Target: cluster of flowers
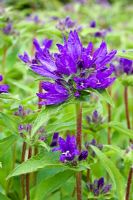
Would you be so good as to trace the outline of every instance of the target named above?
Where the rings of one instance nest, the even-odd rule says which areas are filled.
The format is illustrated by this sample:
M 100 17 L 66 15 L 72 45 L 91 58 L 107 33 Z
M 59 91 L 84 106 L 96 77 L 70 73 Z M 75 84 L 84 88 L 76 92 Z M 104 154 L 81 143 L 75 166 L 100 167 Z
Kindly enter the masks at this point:
M 22 137 L 26 136 L 27 134 L 30 135 L 32 128 L 32 124 L 19 124 L 18 129 L 19 132 Z M 22 118 L 23 118 L 28 115 L 32 113 L 34 113 L 29 109 L 25 110 L 23 106 L 20 105 L 18 108 L 18 110 L 13 114 Z M 35 133 L 37 133 L 36 136 L 38 136 L 37 139 L 43 141 L 47 140 L 45 139 L 47 138 L 43 135 L 45 131 L 43 127 L 40 127 L 38 131 Z
M 66 140 L 65 140 L 61 137 L 57 137 L 59 136 L 56 132 L 53 137 L 53 138 L 52 142 L 50 146 L 53 147 L 53 146 L 57 146 L 52 149 L 53 153 L 55 151 L 60 151 L 61 153 L 60 157 L 60 161 L 64 163 L 74 163 L 74 165 L 77 161 L 86 160 L 86 159 L 88 155 L 88 151 L 86 150 L 84 150 L 80 152 L 77 147 L 76 140 L 75 136 L 73 136 L 67 135 Z
M 115 69 L 115 75 L 117 76 L 121 76 L 122 74 L 133 75 L 133 61 L 125 58 L 119 58 L 121 59 L 117 59 L 117 63 L 114 67 Z
M 41 47 L 35 38 L 33 42 L 36 50 L 34 58 L 30 58 L 28 54 L 25 51 L 24 55 L 19 55 L 19 58 L 25 63 L 36 73 L 42 76 L 50 79 L 50 81 L 43 81 L 41 87 L 46 92 L 42 93 L 38 93 L 37 96 L 42 99 L 41 104 L 46 105 L 58 104 L 63 102 L 67 100 L 72 96 L 77 98 L 81 96 L 82 92 L 89 88 L 98 89 L 105 89 L 115 81 L 115 77 L 110 77 L 114 71 L 114 67 L 110 64 L 109 68 L 107 66 L 112 60 L 116 54 L 116 50 L 112 50 L 109 54 L 107 51 L 107 47 L 105 42 L 102 42 L 99 48 L 94 51 L 93 44 L 90 42 L 87 47 L 83 47 L 81 42 L 76 31 L 70 31 L 68 39 L 64 38 L 64 45 L 58 44 L 57 45 L 59 51 L 56 53 L 50 53 L 49 49 L 51 46 L 51 40 L 44 40 Z
M 111 190 L 112 186 L 111 184 L 105 184 L 104 178 L 102 177 L 99 179 L 95 179 L 93 183 L 89 183 L 88 181 L 87 186 L 88 190 L 93 193 L 94 196 L 105 195 Z

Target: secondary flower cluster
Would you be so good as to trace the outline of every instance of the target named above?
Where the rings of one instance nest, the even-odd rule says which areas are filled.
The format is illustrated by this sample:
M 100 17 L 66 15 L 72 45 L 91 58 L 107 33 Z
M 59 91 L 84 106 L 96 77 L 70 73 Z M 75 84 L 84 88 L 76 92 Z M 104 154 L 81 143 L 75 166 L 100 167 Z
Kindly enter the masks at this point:
M 132 75 L 133 73 L 133 61 L 125 58 L 121 58 L 118 60 L 118 64 L 115 65 L 115 72 L 116 76 L 120 76 L 125 73 L 125 74 L 130 75 Z
M 104 179 L 102 176 L 100 179 L 95 179 L 93 183 L 87 183 L 87 187 L 89 191 L 93 193 L 94 196 L 105 195 L 111 190 L 112 186 L 111 184 L 105 184 Z
M 56 145 L 58 144 L 59 146 L 52 149 L 53 153 L 55 151 L 59 151 L 61 152 L 60 159 L 61 162 L 66 163 L 68 162 L 69 163 L 71 162 L 72 164 L 75 160 L 76 163 L 77 159 L 79 161 L 84 160 L 86 159 L 88 155 L 88 151 L 82 151 L 80 152 L 77 147 L 76 143 L 76 139 L 75 136 L 73 136 L 67 135 L 66 140 L 65 140 L 61 137 L 60 136 L 57 143 L 57 140 L 57 132 L 55 138 L 56 144 Z
M 59 21 L 56 27 L 60 30 L 62 31 L 67 29 L 74 28 L 76 24 L 76 21 L 73 21 L 68 15 L 67 17 L 63 19 L 59 19 Z
M 1 84 L 0 87 L 0 94 L 3 93 L 8 93 L 9 87 L 9 86 L 5 84 Z M 3 76 L 1 74 L 0 77 L 0 83 L 3 79 Z
M 89 151 L 91 156 L 94 157 L 95 157 L 96 154 L 95 153 L 91 148 L 91 145 L 96 147 L 100 150 L 104 149 L 103 148 L 103 145 L 102 144 L 98 144 L 96 140 L 94 139 L 93 138 L 90 142 L 86 142 L 85 145 L 86 149 Z
M 98 113 L 99 112 L 95 110 L 92 114 L 93 115 L 87 115 L 86 118 L 87 123 L 86 128 L 90 130 L 91 131 L 96 132 L 104 128 L 103 127 L 102 125 L 104 121 L 102 116 Z
M 18 130 L 19 132 L 22 137 L 24 138 L 30 135 L 32 130 L 32 124 L 28 123 L 24 124 L 26 123 L 21 123 L 20 125 L 19 123 Z M 32 113 L 33 113 L 33 111 L 29 109 L 25 110 L 23 106 L 20 105 L 18 108 L 18 110 L 13 114 L 19 117 L 21 117 L 21 119 L 23 119 L 28 115 Z M 43 141 L 47 139 L 46 138 L 43 134 L 45 133 L 45 131 L 43 127 L 41 127 L 37 130 L 35 138 L 37 140 L 39 140 Z
M 51 45 L 51 40 L 44 40 L 41 47 L 36 39 L 34 39 L 33 43 L 35 47 L 36 51 L 34 56 L 35 57 L 31 59 L 26 52 L 22 55 L 19 55 L 19 58 L 30 67 L 31 70 L 43 77 L 49 78 L 51 81 L 44 81 L 41 86 L 45 93 L 38 93 L 37 96 L 42 99 L 41 104 L 46 105 L 59 104 L 69 99 L 70 96 L 73 96 L 77 98 L 80 97 L 85 90 L 91 88 L 101 90 L 106 88 L 111 85 L 114 81 L 116 77 L 110 77 L 114 71 L 114 67 L 110 64 L 107 68 L 107 66 L 112 60 L 116 54 L 116 50 L 113 50 L 108 54 L 106 42 L 102 42 L 99 48 L 95 50 L 92 43 L 90 42 L 87 47 L 83 46 L 76 31 L 70 31 L 68 39 L 64 38 L 64 45 L 60 44 L 57 44 L 58 49 L 58 53 L 50 53 L 49 49 Z

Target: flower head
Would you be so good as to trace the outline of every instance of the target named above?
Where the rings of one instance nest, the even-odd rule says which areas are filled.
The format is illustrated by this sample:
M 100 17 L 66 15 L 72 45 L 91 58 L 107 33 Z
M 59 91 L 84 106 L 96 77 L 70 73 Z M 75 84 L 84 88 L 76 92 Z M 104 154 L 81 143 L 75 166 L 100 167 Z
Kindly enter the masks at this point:
M 115 65 L 115 73 L 118 77 L 119 76 L 125 73 L 125 74 L 129 75 L 133 74 L 133 61 L 125 58 L 121 58 L 118 60 L 118 64 Z
M 108 68 L 107 66 L 111 61 L 114 57 L 116 53 L 115 49 L 109 53 L 107 51 L 107 46 L 105 42 L 102 42 L 99 48 L 94 51 L 93 44 L 90 42 L 87 47 L 83 47 L 83 46 L 76 31 L 70 31 L 69 35 L 68 40 L 64 39 L 64 45 L 57 44 L 58 49 L 58 53 L 50 53 L 49 46 L 43 43 L 41 47 L 36 39 L 33 43 L 36 49 L 35 55 L 33 59 L 30 58 L 26 52 L 24 55 L 19 55 L 19 58 L 25 63 L 29 65 L 30 69 L 41 76 L 45 77 L 50 79 L 50 81 L 42 82 L 42 88 L 45 92 L 43 93 L 36 94 L 42 99 L 41 104 L 46 105 L 58 104 L 63 102 L 67 100 L 71 95 L 77 98 L 81 96 L 82 91 L 90 88 L 97 89 L 104 89 L 111 85 L 114 81 L 116 77 L 110 77 L 114 70 L 114 68 L 111 64 Z
M 9 86 L 5 84 L 1 84 L 0 87 L 0 94 L 3 93 L 8 93 L 9 87 Z M 4 80 L 3 79 L 3 76 L 1 74 L 0 76 L 0 81 Z
M 112 186 L 111 184 L 105 184 L 104 179 L 102 176 L 100 179 L 95 179 L 93 183 L 89 183 L 88 181 L 87 186 L 88 190 L 93 193 L 94 196 L 105 195 L 111 190 Z
M 12 33 L 13 29 L 12 23 L 10 22 L 6 24 L 6 25 L 2 30 L 5 35 L 10 35 Z
M 103 148 L 103 145 L 102 144 L 98 144 L 96 140 L 94 139 L 93 138 L 90 142 L 86 142 L 85 146 L 87 150 L 89 150 L 90 153 L 92 157 L 95 157 L 96 154 L 95 153 L 91 148 L 91 145 L 96 147 L 100 150 L 104 149 Z
M 56 27 L 60 30 L 62 31 L 67 29 L 74 28 L 76 24 L 76 21 L 74 21 L 68 16 L 64 19 L 60 19 Z

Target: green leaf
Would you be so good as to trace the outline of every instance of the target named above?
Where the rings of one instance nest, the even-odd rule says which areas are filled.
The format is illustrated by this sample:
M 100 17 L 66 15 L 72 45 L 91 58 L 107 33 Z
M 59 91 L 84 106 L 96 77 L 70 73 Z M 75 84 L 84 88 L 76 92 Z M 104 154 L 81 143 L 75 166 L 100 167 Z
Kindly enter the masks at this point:
M 128 86 L 133 86 L 133 75 L 126 75 L 126 73 L 124 77 L 123 75 L 120 79 L 123 85 Z
M 97 148 L 93 146 L 90 147 L 94 150 L 94 151 L 99 159 L 101 163 L 106 170 L 110 176 L 113 182 L 113 186 L 115 190 L 116 190 L 118 195 L 118 199 L 119 199 L 123 200 L 124 198 L 125 192 L 124 183 L 124 179 L 120 173 L 118 169 L 110 159 L 103 153 Z
M 99 90 L 94 91 L 102 98 L 100 99 L 102 99 L 106 102 L 110 104 L 110 105 L 114 107 L 114 103 L 112 99 L 107 90 L 101 90 L 103 91 Z
M 12 135 L 10 136 L 5 138 L 1 140 L 0 141 L 0 156 L 3 156 L 10 147 L 11 149 L 11 145 L 15 143 L 17 141 L 18 137 L 16 135 Z
M 122 123 L 117 122 L 113 122 L 113 121 L 109 123 L 108 126 L 119 132 L 121 134 L 123 134 L 129 136 L 131 138 L 133 138 L 133 130 L 128 129 L 123 127 L 121 124 Z
M 14 176 L 18 176 L 19 175 L 33 172 L 45 167 L 52 166 L 50 167 L 55 166 L 60 166 L 62 165 L 58 162 L 59 158 L 58 154 L 57 153 L 49 152 L 44 155 L 41 155 L 43 154 L 34 157 L 26 161 L 19 165 L 8 175 L 7 179 L 8 179 Z
M 11 200 L 9 198 L 1 193 L 0 194 L 0 200 Z
M 133 60 L 133 51 L 127 50 L 125 52 L 119 51 L 117 52 L 117 56 L 131 60 Z
M 37 185 L 32 192 L 31 197 L 34 200 L 42 200 L 46 198 L 47 198 L 50 193 L 55 191 L 61 187 L 64 183 L 65 182 L 71 177 L 74 175 L 74 172 L 67 170 L 63 172 L 61 172 L 59 173 L 54 176 L 49 178 L 49 179 L 42 181 L 38 184 Z
M 111 97 L 106 89 L 104 90 L 98 90 L 90 89 L 85 91 L 88 91 L 86 92 L 92 93 L 93 92 L 98 95 L 101 99 L 108 103 L 112 106 L 114 107 L 114 103 Z
M 1 112 L 0 113 L 0 119 L 4 124 L 7 129 L 8 127 L 8 130 L 15 134 L 15 133 L 18 134 L 18 125 L 15 120 L 11 119 L 11 117 L 6 114 L 5 114 Z

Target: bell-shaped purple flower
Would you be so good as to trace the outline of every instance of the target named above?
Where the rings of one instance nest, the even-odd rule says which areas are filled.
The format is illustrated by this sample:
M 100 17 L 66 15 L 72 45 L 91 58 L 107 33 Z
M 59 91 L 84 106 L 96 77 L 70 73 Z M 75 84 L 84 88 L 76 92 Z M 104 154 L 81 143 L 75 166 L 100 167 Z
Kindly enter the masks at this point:
M 84 160 L 86 160 L 88 156 L 88 151 L 85 150 L 81 152 L 78 158 L 79 161 Z
M 65 162 L 70 162 L 74 160 L 76 156 L 78 156 L 80 154 L 77 147 L 76 143 L 76 139 L 75 136 L 73 136 L 67 135 L 66 140 L 62 139 L 64 138 L 59 137 L 58 143 L 59 145 L 59 147 L 55 147 L 52 151 L 60 151 L 61 153 L 60 157 L 60 161 L 64 163 Z
M 57 132 L 56 131 L 53 135 L 52 141 L 50 145 L 52 147 L 54 147 L 58 145 L 58 143 L 59 133 Z

